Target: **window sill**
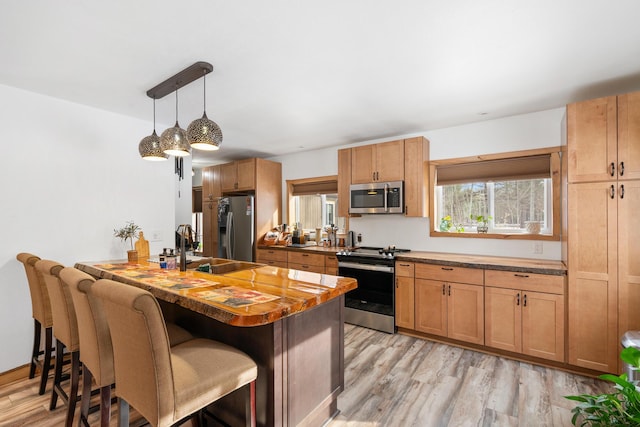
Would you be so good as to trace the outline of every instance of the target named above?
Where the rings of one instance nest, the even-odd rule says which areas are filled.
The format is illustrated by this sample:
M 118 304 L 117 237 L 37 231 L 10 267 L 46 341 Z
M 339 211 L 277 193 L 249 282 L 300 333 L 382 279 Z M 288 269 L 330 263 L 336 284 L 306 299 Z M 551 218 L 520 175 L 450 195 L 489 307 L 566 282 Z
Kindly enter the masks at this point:
M 560 241 L 560 236 L 556 236 L 549 234 L 539 234 L 517 233 L 510 234 L 504 233 L 488 233 L 466 232 L 456 233 L 458 232 L 443 232 L 432 230 L 430 232 L 430 237 L 442 237 L 465 238 L 495 239 L 514 240 L 537 240 L 556 241 Z

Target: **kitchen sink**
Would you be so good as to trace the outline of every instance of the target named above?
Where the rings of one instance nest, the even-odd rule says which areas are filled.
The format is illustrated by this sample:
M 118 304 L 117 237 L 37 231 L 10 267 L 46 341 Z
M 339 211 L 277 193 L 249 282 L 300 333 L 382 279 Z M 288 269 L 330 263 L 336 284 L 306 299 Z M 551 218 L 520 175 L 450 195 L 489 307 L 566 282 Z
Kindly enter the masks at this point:
M 227 261 L 214 264 L 213 262 L 211 265 L 211 274 L 225 274 L 237 271 L 250 269 L 255 268 L 262 266 L 262 264 L 255 263 L 242 261 L 236 261 L 223 259 L 220 261 Z

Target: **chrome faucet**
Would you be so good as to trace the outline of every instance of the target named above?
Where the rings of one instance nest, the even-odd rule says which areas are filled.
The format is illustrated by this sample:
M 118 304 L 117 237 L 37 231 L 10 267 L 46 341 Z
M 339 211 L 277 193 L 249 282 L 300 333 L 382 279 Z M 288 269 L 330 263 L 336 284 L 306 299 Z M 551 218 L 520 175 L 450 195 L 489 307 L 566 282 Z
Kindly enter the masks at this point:
M 188 224 L 183 224 L 178 227 L 183 229 L 180 235 L 181 239 L 180 240 L 180 265 L 179 267 L 180 271 L 186 271 L 186 237 L 187 229 L 191 230 L 191 226 Z

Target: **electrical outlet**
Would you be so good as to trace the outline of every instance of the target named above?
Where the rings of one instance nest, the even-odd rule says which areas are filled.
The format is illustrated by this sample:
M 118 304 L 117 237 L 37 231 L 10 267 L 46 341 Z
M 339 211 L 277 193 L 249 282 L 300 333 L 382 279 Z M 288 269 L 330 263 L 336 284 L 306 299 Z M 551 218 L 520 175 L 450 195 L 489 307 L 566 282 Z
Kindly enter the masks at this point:
M 161 241 L 163 240 L 162 236 L 162 232 L 158 230 L 154 230 L 150 232 L 149 241 L 152 242 L 156 242 Z
M 543 252 L 543 243 L 540 241 L 535 241 L 533 245 L 533 253 L 536 254 L 542 254 Z

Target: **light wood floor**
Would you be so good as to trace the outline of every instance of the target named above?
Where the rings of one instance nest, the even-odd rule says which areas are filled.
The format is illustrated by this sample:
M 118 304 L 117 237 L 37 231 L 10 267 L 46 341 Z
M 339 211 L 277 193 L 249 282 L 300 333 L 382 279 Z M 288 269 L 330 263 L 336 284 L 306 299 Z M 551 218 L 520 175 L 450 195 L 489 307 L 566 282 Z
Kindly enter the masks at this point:
M 338 406 L 341 412 L 327 427 L 429 426 L 570 426 L 572 402 L 564 399 L 563 395 L 611 391 L 609 384 L 601 381 L 568 373 L 401 335 L 392 335 L 345 324 L 345 390 L 339 397 Z M 38 378 L 0 387 L 0 426 L 60 426 L 64 424 L 65 408 L 61 403 L 55 411 L 48 411 L 51 379 L 44 396 L 37 396 Z M 91 425 L 99 425 L 98 413 L 90 414 Z M 110 425 L 117 426 L 114 407 Z

